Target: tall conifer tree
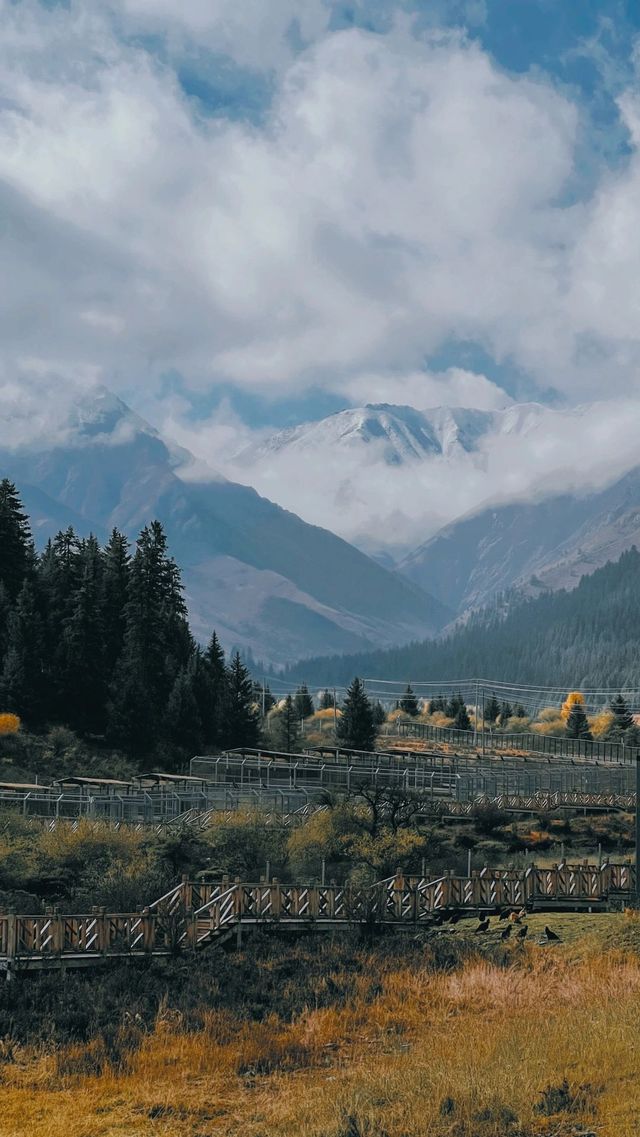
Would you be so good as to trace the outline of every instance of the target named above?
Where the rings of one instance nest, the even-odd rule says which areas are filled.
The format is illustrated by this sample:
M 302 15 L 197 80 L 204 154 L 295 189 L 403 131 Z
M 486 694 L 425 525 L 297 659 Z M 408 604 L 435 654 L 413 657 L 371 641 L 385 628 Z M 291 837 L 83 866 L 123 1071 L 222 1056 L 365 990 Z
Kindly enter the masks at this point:
M 400 708 L 407 714 L 412 717 L 419 715 L 419 704 L 414 692 L 410 684 L 407 684 L 406 689 L 400 701 Z
M 281 709 L 274 713 L 271 720 L 271 732 L 276 750 L 291 753 L 295 752 L 298 748 L 301 735 L 300 724 L 300 717 L 293 698 L 288 694 Z
M 42 623 L 33 584 L 27 580 L 24 584 L 9 620 L 8 646 L 0 679 L 0 700 L 3 710 L 12 711 L 26 720 L 29 725 L 38 725 L 43 720 L 46 704 L 45 646 Z
M 342 708 L 342 714 L 337 723 L 336 734 L 341 746 L 351 749 L 371 752 L 375 749 L 376 729 L 372 707 L 361 680 L 357 676 L 348 688 Z
M 15 485 L 5 477 L 0 483 L 0 581 L 10 602 L 15 602 L 21 590 L 26 577 L 32 567 L 34 554 L 29 521 L 24 511 Z
M 224 745 L 230 748 L 241 747 L 255 747 L 258 743 L 260 734 L 258 713 L 254 702 L 252 682 L 248 671 L 242 662 L 239 652 L 235 652 L 227 671 L 224 737 Z

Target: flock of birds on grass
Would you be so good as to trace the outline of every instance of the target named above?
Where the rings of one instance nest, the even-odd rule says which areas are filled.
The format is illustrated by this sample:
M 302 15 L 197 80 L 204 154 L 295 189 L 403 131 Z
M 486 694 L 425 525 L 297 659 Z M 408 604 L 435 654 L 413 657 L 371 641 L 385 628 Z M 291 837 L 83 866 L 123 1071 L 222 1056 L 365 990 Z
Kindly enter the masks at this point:
M 527 938 L 529 930 L 528 924 L 522 922 L 527 913 L 526 907 L 518 910 L 508 908 L 499 913 L 496 923 L 492 924 L 490 915 L 480 919 L 473 933 L 483 935 L 499 931 L 499 938 L 503 943 L 512 939 L 519 942 L 524 942 Z M 434 922 L 435 926 L 441 928 L 446 924 L 450 929 L 464 917 L 464 911 L 455 910 L 448 915 L 443 912 L 437 913 Z M 539 944 L 547 944 L 561 941 L 561 937 L 547 925 L 544 926 L 544 934 L 539 940 Z

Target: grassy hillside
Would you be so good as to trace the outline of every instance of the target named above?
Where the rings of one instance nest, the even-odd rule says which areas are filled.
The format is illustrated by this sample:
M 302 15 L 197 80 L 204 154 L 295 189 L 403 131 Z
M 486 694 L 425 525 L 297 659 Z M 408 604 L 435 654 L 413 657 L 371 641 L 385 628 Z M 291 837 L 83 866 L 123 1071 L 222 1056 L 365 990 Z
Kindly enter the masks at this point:
M 317 685 L 349 682 L 354 674 L 405 681 L 484 676 L 531 684 L 588 687 L 631 687 L 640 685 L 640 555 L 634 547 L 616 561 L 583 578 L 575 590 L 547 594 L 533 600 L 505 602 L 504 596 L 498 604 L 475 614 L 465 627 L 457 630 L 443 641 L 424 640 L 396 649 L 308 660 L 290 669 L 290 674 Z
M 180 1011 L 163 1001 L 149 1029 L 138 1012 L 141 978 L 136 969 L 119 972 L 130 988 L 130 999 L 119 998 L 108 1031 L 56 1048 L 7 1043 L 3 1061 L 2 1137 L 30 1137 L 36 1129 L 52 1137 L 145 1137 L 180 1134 L 187 1137 L 463 1137 L 635 1137 L 640 1109 L 637 1024 L 640 1013 L 640 936 L 636 919 L 619 916 L 564 916 L 562 945 L 539 946 L 544 916 L 530 919 L 533 943 L 506 946 L 475 936 L 470 921 L 434 939 L 395 940 L 367 948 L 349 940 L 309 941 L 296 946 L 258 941 L 231 959 L 214 951 L 190 967 L 201 979 L 200 1003 Z M 165 973 L 166 988 L 185 987 L 179 964 L 170 964 Z M 63 980 L 68 989 L 97 986 L 76 975 Z

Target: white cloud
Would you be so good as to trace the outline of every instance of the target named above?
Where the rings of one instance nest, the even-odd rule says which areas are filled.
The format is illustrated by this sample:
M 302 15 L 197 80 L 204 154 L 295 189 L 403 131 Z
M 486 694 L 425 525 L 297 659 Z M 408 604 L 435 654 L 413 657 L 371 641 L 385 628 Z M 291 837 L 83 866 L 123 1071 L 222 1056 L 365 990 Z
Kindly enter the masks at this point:
M 413 532 L 447 513 L 471 507 L 481 493 L 518 492 L 542 476 L 588 479 L 634 458 L 628 418 L 640 371 L 640 104 L 633 90 L 621 95 L 618 107 L 631 139 L 628 162 L 603 174 L 589 199 L 568 205 L 582 111 L 547 78 L 505 74 L 479 47 L 457 34 L 432 31 L 419 37 L 405 21 L 385 35 L 328 30 L 328 7 L 320 0 L 185 0 L 114 0 L 49 6 L 0 0 L 0 254 L 8 286 L 0 314 L 0 343 L 5 375 L 20 377 L 23 359 L 37 357 L 48 374 L 101 378 L 119 390 L 139 386 L 141 405 L 153 403 L 163 371 L 180 370 L 187 393 L 225 382 L 278 397 L 320 387 L 353 400 L 477 406 L 488 410 L 504 404 L 505 395 L 486 378 L 459 369 L 423 374 L 424 363 L 450 341 L 476 341 L 495 361 L 518 369 L 544 388 L 555 386 L 570 403 L 605 396 L 619 400 L 569 439 L 540 436 L 525 450 L 504 441 L 456 482 L 444 467 L 419 485 L 372 474 L 368 488 L 348 464 L 337 469 L 327 491 L 324 470 L 312 471 L 305 489 L 297 467 L 271 473 L 271 496 L 350 535 L 377 523 Z M 229 54 L 239 65 L 273 71 L 274 100 L 262 126 L 201 115 L 178 82 L 177 65 L 196 53 Z M 195 429 L 177 404 L 166 418 L 171 432 L 198 450 L 225 453 L 251 436 L 229 409 Z M 168 50 L 155 57 L 139 32 L 162 38 Z M 483 3 L 471 5 L 481 21 Z
M 117 38 L 107 5 L 44 9 L 28 1 L 2 5 L 4 35 L 0 47 L 0 177 L 36 243 L 51 251 L 36 275 L 18 267 L 14 291 L 26 317 L 8 329 L 8 346 L 42 336 L 42 309 L 50 353 L 58 364 L 88 363 L 149 385 L 161 369 L 179 368 L 188 386 L 207 386 L 217 378 L 272 392 L 345 381 L 364 372 L 411 371 L 450 337 L 476 338 L 500 359 L 513 358 L 561 386 L 571 361 L 571 334 L 561 307 L 567 247 L 575 236 L 576 214 L 556 204 L 572 168 L 577 109 L 546 82 L 503 75 L 482 51 L 455 35 L 432 34 L 419 41 L 404 26 L 383 37 L 354 30 L 322 36 L 321 5 L 306 31 L 320 40 L 282 71 L 271 114 L 263 129 L 222 119 L 202 120 L 184 95 L 173 70 L 134 42 Z M 200 20 L 217 27 L 252 15 L 252 4 L 206 6 L 194 3 L 179 10 L 184 33 L 197 42 Z M 140 19 L 152 15 L 169 33 L 176 9 L 131 1 Z M 269 16 L 281 35 L 294 6 L 282 1 Z M 5 261 L 19 262 L 22 249 L 4 246 Z
M 292 37 L 297 35 L 303 44 L 314 41 L 326 31 L 330 16 L 329 5 L 320 0 L 250 0 L 165 0 L 112 0 L 111 6 L 122 16 L 126 30 L 152 32 L 165 36 L 176 51 L 189 52 L 197 45 L 200 51 L 204 47 L 217 54 L 230 55 L 239 65 L 261 70 L 282 67 L 291 61 L 293 54 Z
M 369 372 L 349 377 L 335 387 L 336 391 L 342 391 L 356 404 L 389 402 L 393 404 L 408 405 L 423 410 L 440 406 L 476 408 L 483 410 L 496 410 L 505 407 L 512 401 L 505 391 L 484 376 L 464 369 L 451 367 L 439 374 L 417 371 L 399 375 L 391 373 L 381 375 Z
M 328 427 L 296 438 L 282 449 L 260 449 L 263 433 L 250 437 L 245 426 L 226 410 L 208 423 L 193 427 L 181 421 L 178 407 L 163 427 L 202 461 L 186 475 L 207 479 L 206 465 L 219 468 L 233 480 L 253 485 L 259 492 L 312 522 L 330 529 L 368 550 L 401 554 L 417 546 L 447 523 L 487 505 L 601 488 L 638 463 L 637 423 L 640 416 L 640 402 L 636 397 L 557 410 L 536 404 L 508 406 L 480 441 L 477 450 L 469 453 L 455 447 L 446 454 L 394 465 L 386 461 L 386 439 L 362 441 L 356 434 Z

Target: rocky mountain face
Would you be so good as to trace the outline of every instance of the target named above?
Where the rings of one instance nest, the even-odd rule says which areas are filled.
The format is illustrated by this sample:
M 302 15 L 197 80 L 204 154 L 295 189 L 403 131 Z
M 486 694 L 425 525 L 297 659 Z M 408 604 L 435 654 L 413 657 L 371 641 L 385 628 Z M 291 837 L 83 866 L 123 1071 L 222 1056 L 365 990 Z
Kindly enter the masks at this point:
M 400 563 L 399 570 L 416 584 L 427 580 L 434 595 L 459 613 L 488 604 L 498 592 L 514 588 L 523 594 L 536 595 L 542 591 L 576 587 L 581 578 L 610 561 L 617 560 L 621 553 L 635 545 L 640 546 L 640 470 L 639 466 L 606 488 L 593 493 L 552 496 L 538 502 L 514 503 L 484 510 L 447 526 Z
M 190 456 L 166 443 L 158 433 L 109 392 L 101 389 L 77 402 L 63 436 L 52 445 L 32 439 L 28 446 L 16 447 L 0 440 L 0 471 L 17 483 L 31 516 L 38 541 L 70 523 L 81 533 L 92 531 L 103 537 L 115 525 L 134 538 L 143 524 L 156 517 L 166 526 L 171 550 L 181 567 L 194 633 L 206 640 L 214 626 L 225 645 L 250 649 L 257 658 L 276 663 L 312 654 L 361 650 L 364 645 L 391 645 L 436 632 L 452 616 L 447 608 L 408 580 L 378 564 L 329 531 L 308 524 L 244 486 L 212 473 L 204 480 L 186 481 L 179 474 Z

